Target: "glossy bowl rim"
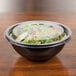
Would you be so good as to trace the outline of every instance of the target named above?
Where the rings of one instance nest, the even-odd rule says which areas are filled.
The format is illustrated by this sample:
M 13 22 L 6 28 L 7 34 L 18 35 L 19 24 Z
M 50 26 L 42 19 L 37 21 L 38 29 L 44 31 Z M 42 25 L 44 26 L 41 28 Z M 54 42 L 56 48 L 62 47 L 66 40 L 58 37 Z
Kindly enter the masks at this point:
M 66 43 L 70 38 L 72 34 L 72 30 L 71 32 L 70 28 L 63 24 L 57 22 L 44 20 L 32 20 L 30 21 L 26 21 L 18 23 L 15 24 L 7 28 L 4 34 L 4 37 L 11 43 L 18 46 L 27 47 L 34 47 L 32 48 L 36 47 L 40 48 L 41 47 L 53 47 Z M 67 30 L 68 32 L 68 36 L 64 39 L 60 41 L 57 41 L 52 43 L 40 44 L 26 44 L 19 42 L 15 41 L 14 39 L 9 36 L 9 32 L 15 27 L 23 23 L 29 22 L 33 22 L 31 21 L 38 21 L 42 22 L 40 21 L 47 22 L 52 22 L 57 24 L 61 26 Z

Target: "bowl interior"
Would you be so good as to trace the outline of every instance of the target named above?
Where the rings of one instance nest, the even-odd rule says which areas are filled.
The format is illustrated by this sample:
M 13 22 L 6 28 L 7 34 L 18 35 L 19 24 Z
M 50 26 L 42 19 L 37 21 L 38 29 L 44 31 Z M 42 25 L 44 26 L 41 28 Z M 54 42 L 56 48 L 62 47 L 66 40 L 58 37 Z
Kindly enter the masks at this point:
M 46 45 L 44 46 L 51 45 L 49 46 L 53 45 L 65 43 L 71 36 L 71 31 L 67 26 L 57 22 L 47 21 L 39 20 L 35 20 L 37 21 L 28 21 L 15 24 L 8 28 L 5 33 L 5 36 L 7 39 L 8 40 L 12 43 L 18 45 L 31 46 L 41 46 Z M 57 26 L 57 25 L 62 27 L 63 28 L 65 33 L 66 33 L 67 36 L 62 40 L 51 43 L 41 44 L 24 44 L 20 42 L 18 42 L 11 37 L 10 38 L 10 33 L 13 31 L 11 30 L 17 26 L 21 26 L 24 25 L 22 26 L 26 25 L 35 24 L 36 23 L 37 24 L 41 24 L 50 25 Z

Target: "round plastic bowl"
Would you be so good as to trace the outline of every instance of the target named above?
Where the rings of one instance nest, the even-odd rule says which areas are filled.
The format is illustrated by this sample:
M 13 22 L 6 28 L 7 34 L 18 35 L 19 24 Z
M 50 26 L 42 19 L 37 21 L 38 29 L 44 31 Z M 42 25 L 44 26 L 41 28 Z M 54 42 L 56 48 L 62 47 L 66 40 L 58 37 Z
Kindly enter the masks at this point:
M 5 34 L 4 34 L 6 39 L 10 42 L 13 47 L 19 54 L 28 59 L 32 61 L 45 61 L 51 58 L 60 52 L 64 46 L 66 42 L 70 40 L 71 36 L 71 30 L 66 26 L 60 23 L 49 21 L 38 20 L 34 21 L 28 21 L 15 24 L 8 28 L 5 32 Z M 15 41 L 14 39 L 10 37 L 10 33 L 13 31 L 11 30 L 17 26 L 24 24 L 27 25 L 25 24 L 30 24 L 31 23 L 40 23 L 52 25 L 57 25 L 61 26 L 64 30 L 67 36 L 66 38 L 60 41 L 54 42 L 55 43 L 41 44 L 24 44 L 20 42 Z

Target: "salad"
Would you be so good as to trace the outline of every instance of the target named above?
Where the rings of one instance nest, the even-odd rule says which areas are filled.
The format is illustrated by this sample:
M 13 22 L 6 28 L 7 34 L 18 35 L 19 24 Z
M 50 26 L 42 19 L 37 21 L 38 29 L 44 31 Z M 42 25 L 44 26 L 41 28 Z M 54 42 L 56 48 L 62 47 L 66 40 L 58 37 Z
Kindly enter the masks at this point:
M 11 33 L 10 36 L 14 38 L 12 39 L 14 39 L 18 42 L 20 42 L 26 44 L 26 43 L 31 44 L 42 44 L 51 43 L 62 40 L 63 39 L 67 36 L 66 35 L 63 28 L 61 26 L 57 25 L 52 25 L 38 24 L 29 24 L 27 25 L 23 25 L 17 26 L 13 28 Z

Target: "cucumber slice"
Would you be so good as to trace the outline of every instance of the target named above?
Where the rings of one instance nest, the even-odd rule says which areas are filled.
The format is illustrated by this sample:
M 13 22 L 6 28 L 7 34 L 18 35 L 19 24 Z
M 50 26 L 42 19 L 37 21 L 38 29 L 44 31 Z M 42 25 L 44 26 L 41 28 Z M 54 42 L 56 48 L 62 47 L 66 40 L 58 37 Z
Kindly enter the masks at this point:
M 12 31 L 12 35 L 16 36 L 17 38 L 18 34 L 18 30 L 16 26 Z
M 28 33 L 26 32 L 20 35 L 16 38 L 17 39 L 15 40 L 20 42 L 28 36 Z
M 19 26 L 18 26 L 14 28 L 12 32 L 12 34 L 16 37 L 17 37 L 23 33 L 26 32 Z

